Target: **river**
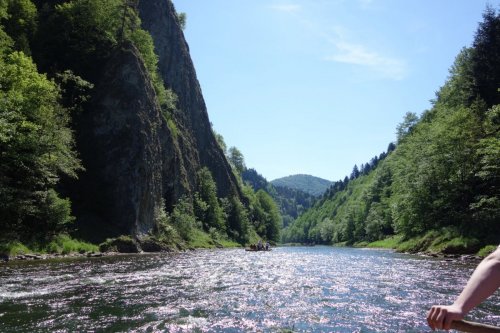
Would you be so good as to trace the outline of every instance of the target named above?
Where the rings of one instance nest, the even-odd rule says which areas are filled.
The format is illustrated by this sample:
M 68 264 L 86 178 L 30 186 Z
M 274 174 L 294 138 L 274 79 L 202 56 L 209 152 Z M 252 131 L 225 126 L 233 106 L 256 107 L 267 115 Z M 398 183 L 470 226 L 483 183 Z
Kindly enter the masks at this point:
M 425 319 L 428 308 L 435 303 L 450 303 L 460 291 L 477 263 L 418 257 L 395 253 L 391 251 L 325 247 L 289 247 L 277 248 L 270 252 L 246 252 L 242 249 L 200 250 L 189 252 L 46 261 L 14 262 L 0 265 L 0 332 L 428 332 Z M 468 319 L 500 325 L 500 295 L 498 292 L 471 313 Z

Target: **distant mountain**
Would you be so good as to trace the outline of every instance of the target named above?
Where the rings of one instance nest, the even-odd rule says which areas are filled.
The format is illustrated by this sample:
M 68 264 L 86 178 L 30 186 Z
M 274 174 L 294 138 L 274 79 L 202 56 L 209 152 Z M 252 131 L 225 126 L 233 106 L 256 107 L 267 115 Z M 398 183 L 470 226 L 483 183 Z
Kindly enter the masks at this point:
M 278 206 L 283 219 L 283 227 L 286 227 L 294 221 L 299 216 L 313 205 L 316 198 L 312 195 L 304 191 L 283 186 L 275 186 L 268 181 L 254 169 L 245 169 L 242 174 L 242 178 L 245 183 L 250 186 L 256 191 L 263 190 L 271 195 L 271 196 Z
M 314 196 L 320 196 L 332 185 L 332 181 L 309 175 L 299 174 L 297 175 L 293 175 L 273 180 L 271 182 L 274 186 L 281 187 L 286 187 L 292 189 L 296 189 L 310 194 Z

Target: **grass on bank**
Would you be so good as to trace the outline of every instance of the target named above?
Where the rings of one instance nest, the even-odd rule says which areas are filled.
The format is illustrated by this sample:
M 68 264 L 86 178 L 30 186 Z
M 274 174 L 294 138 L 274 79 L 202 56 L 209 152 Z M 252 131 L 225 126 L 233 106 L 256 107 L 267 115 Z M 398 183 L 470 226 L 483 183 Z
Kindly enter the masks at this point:
M 18 241 L 13 241 L 0 244 L 0 254 L 12 257 L 19 255 L 38 253 L 39 254 L 64 254 L 75 253 L 96 252 L 99 250 L 97 245 L 96 245 L 71 238 L 68 234 L 61 234 L 54 237 L 49 243 L 41 244 L 24 244 Z
M 438 254 L 476 254 L 477 256 L 484 257 L 495 250 L 498 245 L 489 245 L 482 247 L 481 242 L 477 239 L 469 237 L 465 237 L 460 235 L 457 230 L 450 228 L 445 228 L 439 231 L 435 230 L 427 232 L 426 234 L 408 239 L 404 239 L 401 235 L 395 235 L 388 238 L 370 243 L 359 243 L 355 246 L 362 246 L 372 248 L 389 248 L 394 249 L 399 252 L 406 252 L 413 253 L 422 252 Z
M 366 247 L 373 248 L 380 248 L 395 249 L 402 240 L 402 236 L 398 235 L 394 235 L 385 239 L 376 241 L 367 244 Z
M 188 246 L 192 248 L 212 248 L 221 247 L 228 248 L 241 247 L 241 245 L 225 237 L 214 231 L 207 233 L 199 229 L 193 229 L 188 242 Z
M 479 251 L 478 251 L 477 255 L 481 257 L 485 257 L 496 250 L 498 246 L 496 245 L 488 245 L 484 247 Z

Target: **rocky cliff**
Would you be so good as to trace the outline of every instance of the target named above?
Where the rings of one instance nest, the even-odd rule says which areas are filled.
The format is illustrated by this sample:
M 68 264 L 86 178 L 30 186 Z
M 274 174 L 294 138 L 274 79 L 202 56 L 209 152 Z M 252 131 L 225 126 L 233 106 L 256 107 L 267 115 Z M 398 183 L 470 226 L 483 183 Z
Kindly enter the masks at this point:
M 131 43 L 117 49 L 108 61 L 96 83 L 91 105 L 87 107 L 79 122 L 77 133 L 78 149 L 86 170 L 68 191 L 74 205 L 74 210 L 80 232 L 84 238 L 95 241 L 124 234 L 131 234 L 140 237 L 153 231 L 156 225 L 155 214 L 163 203 L 169 212 L 183 195 L 191 196 L 196 190 L 196 172 L 203 167 L 208 167 L 216 181 L 219 198 L 234 195 L 240 196 L 240 189 L 229 165 L 213 134 L 201 90 L 182 30 L 179 25 L 173 4 L 166 0 L 149 0 L 139 2 L 139 12 L 145 29 L 151 33 L 155 44 L 155 51 L 159 57 L 159 67 L 164 84 L 178 96 L 177 110 L 171 114 L 176 130 L 171 130 L 162 114 L 150 78 L 139 53 Z
M 217 184 L 219 197 L 225 197 L 232 194 L 239 194 L 239 189 L 235 178 L 228 163 L 213 134 L 208 116 L 207 110 L 196 74 L 189 52 L 189 48 L 180 26 L 174 6 L 170 0 L 141 0 L 138 7 L 143 28 L 149 32 L 153 38 L 156 53 L 159 57 L 159 67 L 161 75 L 166 87 L 173 90 L 178 95 L 178 107 L 180 111 L 177 115 L 177 122 L 184 128 L 192 142 L 180 142 L 184 164 L 188 170 L 188 174 L 194 175 L 191 171 L 204 166 L 209 168 Z M 193 184 L 193 179 L 190 179 L 190 184 Z
M 162 117 L 150 79 L 139 54 L 133 45 L 129 44 L 115 51 L 108 63 L 106 69 L 96 87 L 91 106 L 82 115 L 79 125 L 78 142 L 81 156 L 86 170 L 74 186 L 72 193 L 79 225 L 89 239 L 95 239 L 122 234 L 134 234 L 139 236 L 147 233 L 154 229 L 155 225 L 154 213 L 161 205 L 163 194 L 162 162 L 167 156 L 174 155 L 171 150 L 164 152 L 161 147 L 172 146 L 169 141 L 172 136 Z

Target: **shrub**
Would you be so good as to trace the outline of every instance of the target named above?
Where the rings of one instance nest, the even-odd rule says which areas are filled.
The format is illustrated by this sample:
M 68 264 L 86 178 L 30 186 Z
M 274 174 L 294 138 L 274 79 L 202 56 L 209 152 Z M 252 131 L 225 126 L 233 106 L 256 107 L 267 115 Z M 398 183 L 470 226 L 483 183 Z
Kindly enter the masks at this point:
M 129 235 L 122 235 L 116 238 L 108 239 L 103 243 L 99 245 L 100 252 L 108 252 L 131 253 L 138 253 L 139 251 L 137 244 Z

